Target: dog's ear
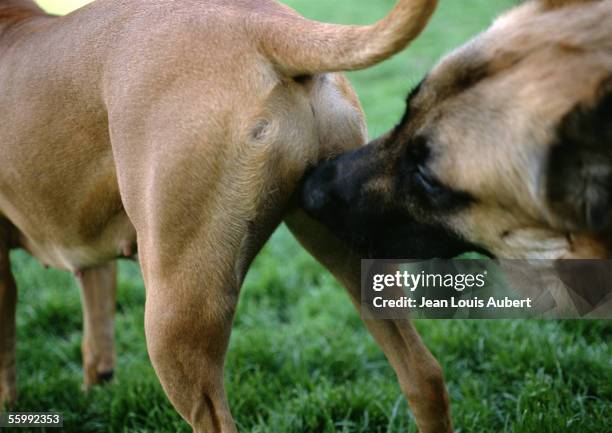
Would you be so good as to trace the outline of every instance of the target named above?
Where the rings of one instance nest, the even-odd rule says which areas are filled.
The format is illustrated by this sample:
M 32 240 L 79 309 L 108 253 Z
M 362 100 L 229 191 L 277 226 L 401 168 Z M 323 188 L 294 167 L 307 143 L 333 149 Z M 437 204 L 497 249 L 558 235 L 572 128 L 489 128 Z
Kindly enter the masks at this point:
M 609 77 L 602 86 L 595 104 L 577 106 L 563 118 L 558 128 L 557 135 L 550 152 L 547 171 L 546 191 L 548 203 L 552 211 L 572 229 L 596 231 L 612 228 L 612 77 Z

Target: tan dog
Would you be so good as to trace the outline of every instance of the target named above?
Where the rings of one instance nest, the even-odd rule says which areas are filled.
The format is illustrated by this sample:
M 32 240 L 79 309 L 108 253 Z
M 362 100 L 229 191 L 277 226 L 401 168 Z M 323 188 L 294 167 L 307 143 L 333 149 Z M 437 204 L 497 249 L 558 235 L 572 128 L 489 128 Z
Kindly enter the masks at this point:
M 199 432 L 236 432 L 223 387 L 223 364 L 237 298 L 244 275 L 256 253 L 283 217 L 303 244 L 338 277 L 358 304 L 360 287 L 359 258 L 320 225 L 295 209 L 291 197 L 306 167 L 364 143 L 365 127 L 359 102 L 344 76 L 329 72 L 364 68 L 391 56 L 419 34 L 436 6 L 436 0 L 400 0 L 391 14 L 376 25 L 363 27 L 329 25 L 309 21 L 272 0 L 100 0 L 64 17 L 47 16 L 29 0 L 0 0 L 0 218 L 0 400 L 15 399 L 15 319 L 16 289 L 9 262 L 9 249 L 23 247 L 47 265 L 77 273 L 85 307 L 83 353 L 86 386 L 111 376 L 114 364 L 113 315 L 115 296 L 115 257 L 138 254 L 147 290 L 145 324 L 149 354 L 166 393 L 181 415 Z M 422 433 L 450 432 L 452 428 L 440 369 L 408 321 L 379 321 L 366 323 L 394 367 Z
M 521 5 L 498 19 L 491 28 L 441 61 L 408 98 L 406 115 L 395 129 L 368 146 L 321 165 L 306 182 L 304 199 L 307 210 L 366 255 L 406 257 L 452 257 L 470 247 L 482 249 L 502 258 L 531 259 L 609 258 L 612 221 L 612 0 L 532 0 Z

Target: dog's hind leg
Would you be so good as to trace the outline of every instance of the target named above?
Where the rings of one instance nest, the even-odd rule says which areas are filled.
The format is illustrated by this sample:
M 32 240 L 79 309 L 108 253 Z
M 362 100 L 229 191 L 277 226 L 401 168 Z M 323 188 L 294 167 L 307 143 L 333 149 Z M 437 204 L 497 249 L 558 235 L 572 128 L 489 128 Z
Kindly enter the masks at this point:
M 453 432 L 449 401 L 441 369 L 438 363 L 425 346 L 417 332 L 409 320 L 365 320 L 365 325 L 383 351 L 396 372 L 402 391 L 408 400 L 421 433 L 449 433 Z M 354 304 L 359 308 L 361 296 L 360 265 L 359 257 L 353 254 L 325 228 L 299 211 L 285 220 L 289 228 L 307 250 L 332 272 L 339 281 L 348 291 Z
M 159 256 L 149 248 L 139 245 L 139 253 L 147 290 L 145 317 L 145 328 L 149 355 L 162 385 L 171 402 L 197 433 L 237 433 L 229 408 L 223 382 L 224 363 L 237 297 L 238 283 L 232 272 L 223 272 L 224 264 L 218 260 L 219 254 L 211 250 L 200 254 L 183 256 L 182 261 L 173 265 L 171 270 L 160 265 Z M 193 245 L 197 248 L 206 243 L 204 239 L 194 239 Z
M 248 224 L 220 211 L 206 216 L 206 208 L 211 206 L 211 201 L 202 200 L 200 191 L 210 190 L 197 179 L 183 178 L 185 174 L 198 173 L 183 167 L 171 167 L 169 173 L 159 170 L 154 171 L 156 177 L 150 181 L 160 186 L 152 189 L 148 204 L 155 212 L 141 212 L 137 220 L 139 258 L 146 289 L 145 328 L 148 352 L 158 377 L 172 404 L 197 433 L 237 433 L 229 408 L 223 382 L 224 362 L 241 281 L 238 265 Z M 166 188 L 172 181 L 181 185 L 181 194 L 168 195 Z M 218 201 L 232 210 L 232 199 L 219 195 Z
M 8 404 L 15 400 L 17 396 L 16 381 L 16 360 L 15 356 L 16 344 L 16 331 L 15 316 L 17 297 L 17 287 L 11 271 L 9 252 L 10 248 L 9 235 L 1 221 L 0 224 L 0 410 L 4 404 Z
M 115 361 L 114 332 L 114 321 L 116 297 L 116 262 L 111 262 L 107 264 L 81 272 L 77 278 L 80 285 L 83 309 L 83 336 L 82 347 L 84 378 L 84 387 L 88 388 L 93 385 L 110 380 L 113 376 Z

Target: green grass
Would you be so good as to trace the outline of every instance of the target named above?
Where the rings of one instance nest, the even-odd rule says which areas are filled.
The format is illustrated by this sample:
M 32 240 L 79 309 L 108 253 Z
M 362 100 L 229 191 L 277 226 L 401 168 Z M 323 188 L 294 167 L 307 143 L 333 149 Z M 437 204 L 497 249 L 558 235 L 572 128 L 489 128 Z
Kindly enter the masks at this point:
M 250 272 L 241 297 L 227 362 L 226 378 L 230 403 L 241 432 L 260 433 L 395 433 L 417 432 L 390 367 L 362 325 L 344 292 L 325 271 L 297 246 L 285 228 L 281 228 L 261 253 Z M 610 431 L 612 403 L 612 350 L 609 344 L 612 333 L 611 322 L 499 321 L 495 322 L 423 321 L 416 323 L 424 339 L 444 367 L 451 396 L 457 433 L 522 433 L 604 433 Z M 144 287 L 136 265 L 121 262 L 117 320 L 118 368 L 115 382 L 86 394 L 79 391 L 82 376 L 80 355 L 81 317 L 78 291 L 70 274 L 45 269 L 21 252 L 13 253 L 13 263 L 20 290 L 18 317 L 18 351 L 20 399 L 17 411 L 57 410 L 65 414 L 65 432 L 189 432 L 188 428 L 166 400 L 147 357 L 143 331 Z M 445 0 L 425 35 L 408 51 L 376 68 L 351 75 L 366 110 L 372 136 L 385 131 L 401 117 L 405 95 L 440 56 L 486 26 L 495 15 L 513 2 L 508 0 Z M 287 2 L 307 16 L 327 21 L 365 23 L 380 17 L 393 6 L 393 0 L 296 0 Z

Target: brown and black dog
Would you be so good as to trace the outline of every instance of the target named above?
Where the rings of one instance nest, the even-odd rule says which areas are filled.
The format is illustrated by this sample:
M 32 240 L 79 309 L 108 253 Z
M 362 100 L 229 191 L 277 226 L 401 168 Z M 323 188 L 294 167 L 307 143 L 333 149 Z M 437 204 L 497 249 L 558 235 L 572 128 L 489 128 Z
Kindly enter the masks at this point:
M 525 259 L 608 258 L 610 253 L 608 232 L 612 225 L 612 0 L 531 0 L 502 16 L 485 32 L 444 58 L 408 97 L 406 114 L 394 130 L 364 147 L 318 166 L 305 183 L 303 200 L 308 211 L 365 254 L 374 257 L 451 257 L 473 245 L 500 258 Z
M 406 113 L 396 128 L 368 145 L 317 166 L 305 180 L 301 198 L 307 212 L 367 258 L 450 258 L 472 248 L 500 258 L 536 260 L 554 266 L 560 275 L 574 272 L 567 259 L 609 259 L 611 254 L 612 204 L 612 0 L 528 0 L 499 18 L 489 29 L 443 59 L 408 96 Z M 550 284 L 559 284 L 559 279 L 553 274 Z
M 333 72 L 368 67 L 398 52 L 421 32 L 435 8 L 436 0 L 400 0 L 390 15 L 373 26 L 341 26 L 312 22 L 272 0 L 99 0 L 62 18 L 47 15 L 30 0 L 0 0 L 0 299 L 0 404 L 15 399 L 15 309 L 18 292 L 10 269 L 9 250 L 22 247 L 47 265 L 75 272 L 81 285 L 84 308 L 84 373 L 87 386 L 109 377 L 114 366 L 113 317 L 115 302 L 115 257 L 138 255 L 146 287 L 145 327 L 149 354 L 162 385 L 175 407 L 198 433 L 236 433 L 223 385 L 223 366 L 235 308 L 244 275 L 261 246 L 283 218 L 300 241 L 344 284 L 358 305 L 360 292 L 360 258 L 322 226 L 295 208 L 294 194 L 307 167 L 365 143 L 364 117 L 357 98 L 344 76 Z M 408 321 L 373 321 L 366 323 L 396 371 L 402 390 L 409 399 L 421 433 L 452 432 L 448 401 L 440 368 Z

